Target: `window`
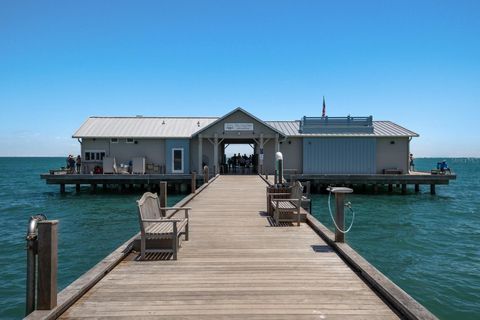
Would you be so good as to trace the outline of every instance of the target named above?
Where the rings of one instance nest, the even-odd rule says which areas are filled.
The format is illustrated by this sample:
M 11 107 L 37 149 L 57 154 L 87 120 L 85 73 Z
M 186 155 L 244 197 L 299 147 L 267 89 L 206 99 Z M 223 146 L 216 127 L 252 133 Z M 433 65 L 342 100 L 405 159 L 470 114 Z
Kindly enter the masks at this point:
M 118 143 L 118 138 L 111 138 L 110 141 L 112 143 Z
M 183 173 L 184 169 L 183 148 L 175 148 L 173 149 L 172 150 L 172 172 L 175 173 Z
M 93 151 L 85 151 L 84 158 L 85 161 L 101 161 L 104 159 L 105 155 L 105 151 L 100 151 L 94 150 L 96 151 L 91 150 Z
M 126 143 L 134 143 L 134 139 L 132 138 L 126 138 Z

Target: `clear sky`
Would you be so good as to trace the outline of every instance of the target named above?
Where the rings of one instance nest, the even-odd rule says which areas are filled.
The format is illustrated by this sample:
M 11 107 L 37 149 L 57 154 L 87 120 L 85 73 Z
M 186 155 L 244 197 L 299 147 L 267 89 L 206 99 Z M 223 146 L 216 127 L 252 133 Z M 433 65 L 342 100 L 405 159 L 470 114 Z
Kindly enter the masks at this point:
M 71 136 L 87 117 L 93 115 L 180 115 L 221 116 L 239 105 L 264 120 L 295 120 L 304 115 L 321 116 L 322 95 L 326 97 L 329 116 L 372 115 L 378 120 L 391 120 L 421 134 L 411 143 L 415 156 L 480 156 L 480 1 L 277 1 L 31 1 L 1 0 L 0 8 L 0 155 L 61 155 L 79 152 L 79 144 Z

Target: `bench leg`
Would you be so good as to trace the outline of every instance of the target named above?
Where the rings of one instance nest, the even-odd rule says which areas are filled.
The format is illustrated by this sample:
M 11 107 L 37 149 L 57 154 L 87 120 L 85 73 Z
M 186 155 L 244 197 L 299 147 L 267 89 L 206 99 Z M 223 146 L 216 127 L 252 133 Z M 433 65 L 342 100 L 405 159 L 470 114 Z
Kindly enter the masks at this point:
M 141 260 L 145 260 L 146 243 L 146 240 L 144 236 L 141 236 L 141 250 L 140 248 L 141 254 Z
M 298 209 L 297 214 L 297 226 L 300 226 L 300 209 Z
M 185 234 L 185 241 L 188 241 L 189 239 L 189 225 L 187 222 L 185 229 L 186 227 Z
M 178 244 L 178 235 L 175 235 L 172 240 L 173 240 L 173 260 L 177 260 Z
M 280 214 L 278 208 L 275 208 L 274 213 L 274 220 L 276 224 L 279 224 L 279 216 Z

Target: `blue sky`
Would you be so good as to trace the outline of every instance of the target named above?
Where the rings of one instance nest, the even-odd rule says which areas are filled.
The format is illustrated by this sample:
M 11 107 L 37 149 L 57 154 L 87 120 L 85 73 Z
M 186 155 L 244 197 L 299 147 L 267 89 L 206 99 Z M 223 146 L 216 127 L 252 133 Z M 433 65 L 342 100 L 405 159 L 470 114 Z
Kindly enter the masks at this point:
M 70 137 L 87 117 L 93 115 L 179 115 L 220 116 L 239 106 L 265 120 L 298 119 L 303 115 L 316 116 L 321 114 L 322 96 L 326 96 L 328 116 L 371 115 L 378 120 L 391 120 L 421 134 L 411 143 L 415 156 L 480 156 L 480 1 L 75 1 L 4 1 L 0 3 L 0 155 L 61 155 L 79 152 L 79 144 Z

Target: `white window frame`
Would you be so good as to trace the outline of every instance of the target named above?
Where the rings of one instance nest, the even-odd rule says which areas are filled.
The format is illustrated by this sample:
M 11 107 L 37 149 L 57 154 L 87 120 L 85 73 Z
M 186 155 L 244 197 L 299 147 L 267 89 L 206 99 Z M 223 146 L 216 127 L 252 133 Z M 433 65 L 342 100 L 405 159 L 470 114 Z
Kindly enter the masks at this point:
M 184 173 L 184 148 L 173 148 L 171 149 L 172 153 L 172 157 L 171 161 L 172 165 L 172 173 Z M 174 159 L 175 151 L 177 151 L 180 150 L 182 155 L 181 158 L 181 170 L 175 170 L 175 163 Z
M 110 138 L 110 142 L 113 144 L 118 144 L 119 143 L 119 139 L 117 138 Z
M 132 144 L 136 141 L 135 140 L 134 138 L 127 138 L 125 139 L 126 143 L 131 144 Z M 129 141 L 130 140 L 132 141 Z
M 104 158 L 107 157 L 106 151 L 104 150 L 85 150 L 83 153 L 83 157 L 82 161 L 89 162 L 102 162 L 103 160 L 103 159 L 99 159 L 97 160 L 95 155 L 95 159 L 92 159 L 86 160 L 86 153 L 94 154 L 96 155 L 97 153 L 100 154 L 100 158 L 101 158 L 101 153 L 104 153 Z

